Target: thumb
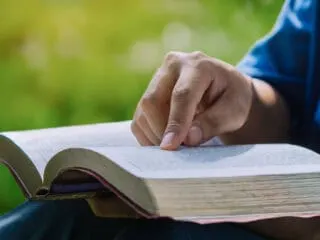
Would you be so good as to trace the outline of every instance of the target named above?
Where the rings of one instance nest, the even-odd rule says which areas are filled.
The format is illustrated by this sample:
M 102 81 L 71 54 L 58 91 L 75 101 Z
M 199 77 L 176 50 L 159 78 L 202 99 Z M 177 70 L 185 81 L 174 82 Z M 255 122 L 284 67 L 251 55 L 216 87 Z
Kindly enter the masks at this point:
M 184 141 L 185 144 L 189 146 L 197 146 L 209 140 L 214 137 L 218 135 L 217 127 L 213 126 L 216 125 L 214 119 L 211 118 L 210 113 L 209 111 L 206 111 L 195 117 L 189 129 L 186 137 Z
M 216 103 L 211 106 L 203 112 L 196 116 L 195 117 L 190 125 L 190 127 L 184 143 L 191 146 L 196 146 L 205 142 L 215 137 L 228 132 L 236 130 L 240 126 L 242 125 L 242 118 L 239 118 L 237 112 L 232 106 L 234 105 L 230 99 L 231 98 L 223 97 L 218 99 Z

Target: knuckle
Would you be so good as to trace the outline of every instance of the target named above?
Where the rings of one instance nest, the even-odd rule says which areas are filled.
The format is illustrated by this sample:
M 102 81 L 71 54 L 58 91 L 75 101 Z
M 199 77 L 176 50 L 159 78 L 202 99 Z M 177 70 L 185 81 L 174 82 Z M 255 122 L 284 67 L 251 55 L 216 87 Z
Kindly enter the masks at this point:
M 139 130 L 139 128 L 137 124 L 137 121 L 136 120 L 132 120 L 131 124 L 130 125 L 131 132 L 135 135 Z
M 202 52 L 200 51 L 194 51 L 190 53 L 190 58 L 195 59 L 193 60 L 201 59 L 207 56 Z
M 172 132 L 179 133 L 182 125 L 184 123 L 182 123 L 178 120 L 170 120 L 167 125 L 165 132 L 165 133 Z
M 148 93 L 146 94 L 141 98 L 140 103 L 141 108 L 145 111 L 147 111 L 150 107 L 150 105 L 155 105 L 155 104 L 157 100 L 156 94 L 152 93 Z
M 170 51 L 172 52 L 167 53 L 164 60 L 165 65 L 169 68 L 174 68 L 178 67 L 180 61 L 179 54 L 176 52 Z
M 172 51 L 168 52 L 165 56 L 165 60 L 166 62 L 174 60 L 178 59 L 177 58 L 178 53 L 174 51 Z
M 179 102 L 187 102 L 191 99 L 192 91 L 190 88 L 186 88 L 186 87 L 184 88 L 177 88 L 173 90 L 172 95 L 173 100 Z
M 199 70 L 202 71 L 211 71 L 215 66 L 214 64 L 210 59 L 206 58 L 200 58 L 202 59 L 197 59 L 194 63 L 194 67 Z
M 144 116 L 143 114 L 139 114 L 136 118 L 136 122 L 138 126 L 141 125 L 142 122 L 143 124 Z

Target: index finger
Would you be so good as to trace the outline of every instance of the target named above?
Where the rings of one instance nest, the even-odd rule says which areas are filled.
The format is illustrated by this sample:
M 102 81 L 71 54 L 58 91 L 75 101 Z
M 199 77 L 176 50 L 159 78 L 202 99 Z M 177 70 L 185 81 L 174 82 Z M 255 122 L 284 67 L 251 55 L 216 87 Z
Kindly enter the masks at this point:
M 168 106 L 170 101 L 172 91 L 174 87 L 179 75 L 180 59 L 183 53 L 169 53 L 165 58 L 164 62 L 153 77 L 148 86 L 141 100 L 141 106 L 144 111 L 147 120 L 149 125 L 153 131 L 156 136 L 160 139 L 162 139 L 168 118 L 169 108 Z
M 170 111 L 168 121 L 163 139 L 162 138 L 161 148 L 168 150 L 174 150 L 178 148 L 186 137 L 190 128 L 196 112 L 197 106 L 200 102 L 205 92 L 211 84 L 212 79 L 209 73 L 200 69 L 187 65 L 181 69 L 181 72 L 172 93 L 170 107 Z

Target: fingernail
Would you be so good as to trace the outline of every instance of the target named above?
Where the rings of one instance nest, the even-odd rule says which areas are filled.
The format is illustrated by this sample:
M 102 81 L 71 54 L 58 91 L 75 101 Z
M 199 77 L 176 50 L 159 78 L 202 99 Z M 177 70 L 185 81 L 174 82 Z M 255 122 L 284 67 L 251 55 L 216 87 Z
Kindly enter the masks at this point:
M 196 126 L 192 126 L 189 131 L 187 136 L 186 141 L 188 145 L 196 145 L 200 143 L 202 139 L 203 134 L 202 133 L 202 129 L 201 131 L 200 127 Z
M 170 148 L 171 145 L 172 147 L 172 144 L 176 135 L 174 132 L 169 132 L 165 134 L 160 145 L 160 147 L 165 149 Z

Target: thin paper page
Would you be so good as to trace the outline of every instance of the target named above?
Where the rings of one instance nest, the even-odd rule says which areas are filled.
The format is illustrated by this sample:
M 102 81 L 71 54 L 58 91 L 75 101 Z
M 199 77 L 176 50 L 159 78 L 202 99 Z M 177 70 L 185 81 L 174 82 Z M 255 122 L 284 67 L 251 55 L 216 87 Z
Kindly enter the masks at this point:
M 221 146 L 214 146 L 194 148 L 182 148 L 177 151 L 164 151 L 159 149 L 159 147 L 127 147 L 119 149 L 115 147 L 105 148 L 95 148 L 94 150 L 104 155 L 134 174 L 144 177 L 174 177 L 197 177 L 214 176 L 218 177 L 229 176 L 254 175 L 280 173 L 279 174 L 320 171 L 320 156 L 314 152 L 301 147 L 285 144 L 267 144 L 265 145 Z
M 10 132 L 1 134 L 9 138 L 23 150 L 31 159 L 36 166 L 42 177 L 44 169 L 48 161 L 53 155 L 62 150 L 71 147 L 94 147 L 117 146 L 137 146 L 138 144 L 130 130 L 130 121 L 124 121 L 126 122 L 108 123 L 98 124 L 56 128 L 39 130 L 35 130 L 16 132 Z

